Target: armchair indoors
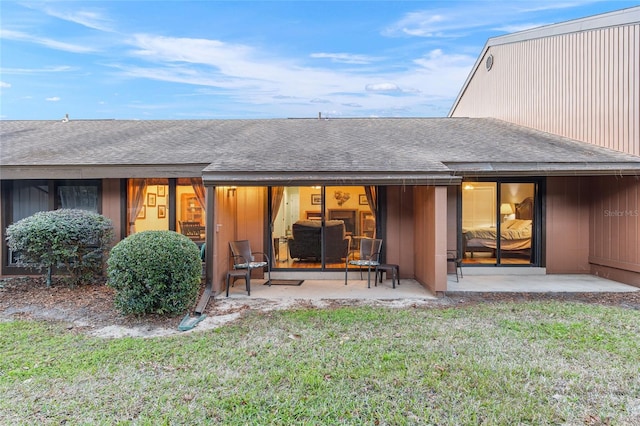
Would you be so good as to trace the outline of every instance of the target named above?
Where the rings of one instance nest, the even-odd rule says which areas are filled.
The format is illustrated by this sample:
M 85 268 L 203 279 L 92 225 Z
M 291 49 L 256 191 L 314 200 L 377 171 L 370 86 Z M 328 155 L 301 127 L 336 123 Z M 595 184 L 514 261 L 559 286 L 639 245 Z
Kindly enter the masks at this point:
M 322 222 L 317 220 L 300 220 L 292 225 L 292 236 L 288 241 L 289 253 L 292 259 L 320 261 L 322 254 L 322 231 L 325 235 L 325 259 L 328 261 L 342 261 L 347 254 L 350 242 L 350 238 L 346 234 L 344 221 L 340 220 L 328 220 L 324 222 L 324 228 Z
M 234 278 L 238 276 L 245 276 L 247 292 L 250 296 L 250 278 L 252 270 L 267 267 L 268 275 L 268 284 L 271 285 L 270 274 L 270 267 L 269 260 L 266 254 L 262 252 L 251 252 L 249 240 L 242 240 L 240 241 L 233 241 L 229 243 L 232 255 L 233 263 L 233 270 L 227 274 L 227 297 L 229 290 L 229 284 L 230 278 Z M 263 260 L 257 261 L 255 259 L 255 255 L 261 255 Z M 244 274 L 240 273 L 233 273 L 233 271 L 237 271 L 245 272 Z
M 370 275 L 372 268 L 375 272 L 376 267 L 380 265 L 380 257 L 383 239 L 377 239 L 365 238 L 361 240 L 359 250 L 352 250 L 347 257 L 345 264 L 345 285 L 347 285 L 348 267 L 350 265 L 359 266 L 361 277 L 362 280 L 362 272 L 363 268 L 367 268 L 368 275 L 367 284 L 370 289 Z M 360 254 L 358 258 L 356 258 L 356 254 Z

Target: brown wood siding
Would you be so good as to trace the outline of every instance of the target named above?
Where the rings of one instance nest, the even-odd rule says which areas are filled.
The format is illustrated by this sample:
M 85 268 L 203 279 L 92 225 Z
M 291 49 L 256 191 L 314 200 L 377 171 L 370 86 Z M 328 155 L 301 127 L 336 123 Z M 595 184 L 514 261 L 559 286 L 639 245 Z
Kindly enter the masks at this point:
M 589 248 L 589 208 L 588 195 L 585 190 L 588 186 L 588 179 L 576 177 L 551 177 L 547 179 L 546 232 L 546 269 L 548 273 L 590 273 L 590 267 L 588 262 Z
M 454 186 L 447 187 L 447 250 L 457 251 L 458 236 L 457 219 L 457 202 L 458 204 L 457 194 L 458 187 Z M 447 263 L 447 273 L 455 273 L 454 263 Z
M 589 183 L 589 191 L 593 194 L 590 212 L 590 225 L 589 261 L 592 265 L 592 272 L 613 279 L 640 286 L 640 177 L 592 177 Z
M 104 179 L 102 182 L 102 215 L 112 220 L 115 239 L 114 244 L 121 240 L 124 236 L 122 232 L 123 225 L 121 219 L 121 213 L 125 206 L 122 206 L 122 201 L 120 189 L 120 179 Z
M 236 192 L 237 201 L 236 222 L 236 240 L 249 240 L 252 252 L 261 252 L 268 256 L 269 251 L 269 247 L 264 245 L 264 226 L 266 221 L 265 210 L 267 191 L 266 187 L 239 187 Z M 262 279 L 263 275 L 262 270 L 254 269 L 251 276 Z
M 640 24 L 607 28 L 494 46 L 490 47 L 452 113 L 453 117 L 492 117 L 634 155 L 640 155 Z M 494 57 L 493 67 L 488 72 L 484 64 L 489 53 Z
M 225 277 L 230 265 L 230 256 L 229 241 L 236 240 L 236 209 L 237 203 L 236 196 L 229 196 L 226 187 L 215 187 L 215 208 L 213 228 L 214 240 L 214 247 L 212 260 L 214 266 L 213 270 L 215 274 L 212 279 L 214 292 L 217 293 L 221 291 L 225 288 Z
M 383 248 L 387 263 L 398 264 L 401 278 L 414 278 L 414 262 L 413 251 L 415 235 L 413 217 L 413 188 L 404 186 L 391 186 L 386 188 L 387 192 L 387 202 L 386 235 Z
M 4 240 L 0 245 L 0 276 L 3 276 L 5 273 L 4 267 L 5 261 L 7 255 L 5 251 L 5 245 L 4 243 L 6 235 L 5 236 L 5 231 L 8 224 L 6 223 L 7 219 L 5 213 L 3 209 L 3 201 L 5 196 L 9 195 L 0 189 L 0 225 L 2 229 L 0 233 L 0 237 Z M 0 182 L 0 188 L 3 187 L 2 182 Z
M 447 281 L 446 269 L 447 265 L 446 259 L 447 241 L 447 187 L 416 187 L 414 194 L 414 225 L 416 238 L 414 255 L 415 263 L 416 279 L 434 293 L 446 291 Z

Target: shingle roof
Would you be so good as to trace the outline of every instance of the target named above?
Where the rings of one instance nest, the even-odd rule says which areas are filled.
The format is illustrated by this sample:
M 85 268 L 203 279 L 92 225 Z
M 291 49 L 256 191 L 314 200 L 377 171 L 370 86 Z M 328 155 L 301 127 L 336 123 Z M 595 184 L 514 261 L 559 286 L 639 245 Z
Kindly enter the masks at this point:
M 448 176 L 468 173 L 486 173 L 501 169 L 540 174 L 581 172 L 587 174 L 595 171 L 640 174 L 640 158 L 489 118 L 364 118 L 354 119 L 195 120 L 153 121 L 109 120 L 81 120 L 65 122 L 43 121 L 0 121 L 0 163 L 3 179 L 11 178 L 11 171 L 28 169 L 36 178 L 39 170 L 68 167 L 83 170 L 82 177 L 122 177 L 116 169 L 137 170 L 136 176 L 174 169 L 204 171 L 204 177 L 218 183 L 225 181 L 275 181 L 324 175 L 336 180 L 370 179 L 395 180 L 419 176 Z

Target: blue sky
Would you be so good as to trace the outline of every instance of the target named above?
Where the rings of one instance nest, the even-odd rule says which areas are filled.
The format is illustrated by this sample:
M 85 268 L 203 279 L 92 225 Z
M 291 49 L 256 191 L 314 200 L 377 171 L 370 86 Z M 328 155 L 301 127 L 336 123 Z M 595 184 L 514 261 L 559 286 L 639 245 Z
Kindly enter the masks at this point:
M 4 1 L 0 1 L 0 119 L 61 119 L 66 113 L 73 119 L 198 119 L 316 117 L 320 111 L 325 117 L 420 117 L 445 116 L 488 38 L 533 27 L 574 19 L 638 5 L 639 1 L 353 1 L 225 1 L 83 1 Z

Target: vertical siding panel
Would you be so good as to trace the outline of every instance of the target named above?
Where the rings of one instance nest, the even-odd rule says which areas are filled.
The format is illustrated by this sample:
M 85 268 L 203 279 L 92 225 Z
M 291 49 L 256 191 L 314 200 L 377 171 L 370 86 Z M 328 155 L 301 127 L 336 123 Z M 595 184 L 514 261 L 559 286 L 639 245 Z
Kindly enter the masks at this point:
M 620 100 L 619 104 L 621 109 L 621 120 L 620 125 L 621 133 L 620 138 L 623 143 L 620 151 L 627 152 L 631 152 L 630 148 L 629 127 L 630 123 L 629 116 L 629 103 L 625 101 L 630 92 L 629 77 L 629 59 L 632 55 L 629 46 L 630 27 L 626 27 L 622 29 L 623 35 L 621 38 L 622 66 L 622 84 L 619 96 Z
M 486 53 L 494 55 L 494 67 L 488 72 L 482 60 L 452 116 L 489 116 L 631 154 L 640 156 L 640 23 L 628 26 L 604 28 L 501 45 L 491 46 Z
M 617 126 L 618 122 L 618 106 L 617 102 L 618 88 L 618 71 L 619 67 L 618 60 L 618 42 L 619 38 L 618 36 L 619 28 L 614 28 L 612 32 L 612 38 L 610 48 L 610 56 L 611 60 L 609 65 L 611 70 L 610 79 L 610 89 L 609 93 L 610 99 L 609 103 L 610 105 L 610 147 L 618 151 L 619 147 L 617 137 L 618 131 Z
M 630 68 L 631 82 L 631 90 L 628 95 L 631 96 L 630 104 L 631 124 L 630 130 L 632 150 L 635 155 L 640 155 L 640 25 L 633 27 L 632 32 L 630 49 L 632 53 L 631 58 L 632 64 Z

